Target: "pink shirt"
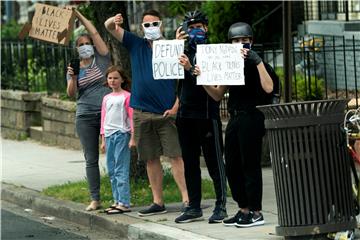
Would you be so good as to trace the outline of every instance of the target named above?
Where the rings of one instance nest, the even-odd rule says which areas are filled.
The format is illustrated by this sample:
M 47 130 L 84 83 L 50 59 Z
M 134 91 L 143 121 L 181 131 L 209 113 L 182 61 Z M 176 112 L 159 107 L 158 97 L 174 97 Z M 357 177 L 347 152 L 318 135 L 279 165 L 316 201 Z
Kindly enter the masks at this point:
M 116 94 L 113 92 L 104 96 L 102 103 L 101 114 L 101 125 L 100 134 L 104 134 L 106 138 L 107 137 L 118 131 L 120 131 L 124 133 L 133 131 L 133 109 L 129 106 L 130 98 L 130 93 L 124 90 Z

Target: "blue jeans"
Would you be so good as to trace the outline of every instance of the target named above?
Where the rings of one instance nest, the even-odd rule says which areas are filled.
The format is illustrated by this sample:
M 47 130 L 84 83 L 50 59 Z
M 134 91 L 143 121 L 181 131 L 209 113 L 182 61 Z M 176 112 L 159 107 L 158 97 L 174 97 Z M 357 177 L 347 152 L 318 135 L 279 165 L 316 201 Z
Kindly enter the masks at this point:
M 130 186 L 129 179 L 130 157 L 130 150 L 128 146 L 130 138 L 130 134 L 118 131 L 110 136 L 105 138 L 106 150 L 107 163 L 108 173 L 110 178 L 112 190 L 113 198 L 116 203 L 120 203 L 127 207 L 130 207 Z

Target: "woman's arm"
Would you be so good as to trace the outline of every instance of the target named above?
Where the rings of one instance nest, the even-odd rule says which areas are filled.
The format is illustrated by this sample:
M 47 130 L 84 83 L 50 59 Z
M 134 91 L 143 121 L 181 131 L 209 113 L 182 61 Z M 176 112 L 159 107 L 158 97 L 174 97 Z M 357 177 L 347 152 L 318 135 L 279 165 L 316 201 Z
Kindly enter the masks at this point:
M 98 53 L 103 56 L 108 54 L 109 52 L 108 48 L 106 44 L 103 40 L 99 34 L 97 30 L 91 22 L 81 14 L 78 10 L 74 10 L 77 17 L 82 23 L 84 25 L 88 32 L 91 37 L 94 44 Z
M 77 89 L 77 75 L 74 75 L 73 68 L 69 65 L 67 69 L 68 69 L 67 73 L 71 78 L 67 80 L 67 95 L 70 97 L 74 97 L 76 95 Z

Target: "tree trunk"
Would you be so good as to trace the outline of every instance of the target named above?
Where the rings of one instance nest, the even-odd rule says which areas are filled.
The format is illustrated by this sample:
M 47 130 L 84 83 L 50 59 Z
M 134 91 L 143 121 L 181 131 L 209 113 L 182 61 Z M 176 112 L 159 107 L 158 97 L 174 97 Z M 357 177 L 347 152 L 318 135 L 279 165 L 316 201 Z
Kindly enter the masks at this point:
M 123 25 L 124 29 L 129 30 L 128 18 L 126 10 L 127 8 L 127 3 L 122 1 L 111 2 L 107 1 L 90 1 L 90 8 L 92 8 L 93 14 L 94 19 L 89 19 L 92 20 L 99 33 L 107 44 L 110 50 L 112 56 L 113 64 L 119 65 L 126 71 L 129 76 L 131 76 L 131 68 L 129 55 L 127 51 L 119 42 L 119 41 L 109 34 L 105 28 L 104 23 L 108 18 L 113 16 L 117 14 L 117 13 L 121 13 L 124 19 Z M 131 161 L 130 174 L 131 178 L 136 180 L 140 178 L 146 178 L 147 175 L 145 165 L 143 161 L 138 161 L 138 155 L 136 149 L 131 149 Z
M 126 10 L 127 8 L 127 3 L 123 1 L 114 1 L 116 2 L 108 1 L 90 1 L 90 6 L 93 10 L 94 19 L 91 19 L 94 23 L 99 33 L 107 44 L 110 50 L 112 56 L 113 64 L 119 65 L 125 70 L 127 74 L 131 77 L 131 67 L 130 62 L 129 55 L 126 49 L 120 44 L 118 40 L 114 38 L 111 34 L 108 33 L 104 25 L 104 23 L 108 18 L 113 16 L 119 13 L 121 13 L 124 19 L 123 28 L 129 30 L 128 18 Z

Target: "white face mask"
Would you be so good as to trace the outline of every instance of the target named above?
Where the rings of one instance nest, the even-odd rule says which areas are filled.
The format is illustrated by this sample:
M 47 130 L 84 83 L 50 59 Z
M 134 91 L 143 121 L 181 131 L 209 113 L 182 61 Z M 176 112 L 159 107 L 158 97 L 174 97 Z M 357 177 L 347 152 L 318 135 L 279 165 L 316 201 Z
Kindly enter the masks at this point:
M 143 28 L 144 30 L 145 38 L 151 40 L 156 40 L 160 38 L 161 38 L 162 34 L 161 35 L 160 27 L 149 27 L 147 28 Z
M 85 45 L 78 47 L 78 50 L 79 56 L 81 59 L 85 59 L 89 58 L 94 55 L 94 47 L 91 45 Z

